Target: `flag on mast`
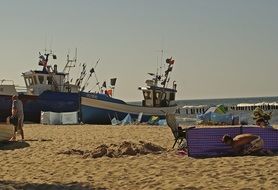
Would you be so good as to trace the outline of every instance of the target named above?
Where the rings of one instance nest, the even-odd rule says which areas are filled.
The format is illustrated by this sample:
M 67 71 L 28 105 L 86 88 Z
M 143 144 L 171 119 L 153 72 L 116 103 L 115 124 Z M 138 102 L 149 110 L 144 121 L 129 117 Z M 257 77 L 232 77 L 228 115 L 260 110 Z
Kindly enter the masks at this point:
M 111 86 L 115 86 L 117 78 L 111 78 L 110 80 L 110 84 Z
M 102 85 L 103 89 L 104 88 L 108 87 L 106 85 L 106 81 L 104 81 Z
M 166 59 L 166 63 L 170 64 L 170 65 L 174 64 L 175 60 L 174 59 L 173 60 L 171 56 L 170 58 L 168 58 Z

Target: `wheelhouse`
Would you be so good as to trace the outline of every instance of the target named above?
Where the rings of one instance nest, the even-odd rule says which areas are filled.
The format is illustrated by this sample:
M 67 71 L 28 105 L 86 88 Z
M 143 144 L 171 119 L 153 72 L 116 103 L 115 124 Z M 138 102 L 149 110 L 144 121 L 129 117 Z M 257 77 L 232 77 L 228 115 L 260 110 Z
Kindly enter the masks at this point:
M 24 79 L 27 90 L 27 94 L 34 95 L 38 95 L 47 90 L 61 92 L 78 92 L 78 86 L 65 82 L 66 74 L 57 72 L 57 68 L 57 66 L 54 66 L 56 69 L 52 70 L 50 69 L 52 68 L 48 67 L 48 70 L 38 71 L 39 70 L 24 72 L 26 73 L 22 73 L 22 75 Z
M 164 73 L 165 74 L 162 74 L 158 75 L 158 71 L 156 74 L 151 73 L 147 73 L 153 77 L 153 78 L 145 81 L 147 87 L 139 87 L 139 90 L 142 90 L 144 98 L 142 102 L 142 106 L 151 107 L 168 107 L 176 105 L 175 100 L 175 96 L 177 91 L 176 88 L 177 86 L 175 81 L 173 81 L 173 85 L 171 89 L 167 87 L 170 80 L 170 79 L 169 75 L 173 68 L 174 60 L 172 58 L 166 59 L 166 64 L 167 62 L 168 66 Z
M 150 87 L 139 87 L 139 90 L 142 90 L 144 99 L 143 98 L 142 104 L 143 106 L 150 107 L 168 107 L 174 105 L 175 105 L 175 101 L 176 89 L 165 88 L 153 86 L 148 86 Z

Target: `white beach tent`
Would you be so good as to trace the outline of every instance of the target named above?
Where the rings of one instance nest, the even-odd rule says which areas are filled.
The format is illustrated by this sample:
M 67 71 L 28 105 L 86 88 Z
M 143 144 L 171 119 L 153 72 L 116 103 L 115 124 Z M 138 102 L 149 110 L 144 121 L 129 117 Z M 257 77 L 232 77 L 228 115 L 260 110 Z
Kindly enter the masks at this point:
M 130 114 L 127 114 L 125 118 L 121 121 L 121 125 L 125 125 L 132 124 L 132 119 Z
M 52 112 L 41 112 L 41 124 L 52 125 L 69 124 L 78 124 L 78 112 L 64 112 L 60 113 Z

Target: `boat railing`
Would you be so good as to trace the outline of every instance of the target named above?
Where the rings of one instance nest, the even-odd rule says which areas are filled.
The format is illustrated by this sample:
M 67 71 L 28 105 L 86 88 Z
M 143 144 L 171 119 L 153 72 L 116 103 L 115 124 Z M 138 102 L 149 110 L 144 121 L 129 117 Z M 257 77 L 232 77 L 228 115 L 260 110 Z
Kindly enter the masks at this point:
M 11 80 L 4 79 L 0 80 L 0 85 L 14 85 L 14 81 L 12 80 Z
M 15 88 L 18 93 L 23 93 L 27 92 L 27 90 L 26 86 L 22 86 L 16 85 Z

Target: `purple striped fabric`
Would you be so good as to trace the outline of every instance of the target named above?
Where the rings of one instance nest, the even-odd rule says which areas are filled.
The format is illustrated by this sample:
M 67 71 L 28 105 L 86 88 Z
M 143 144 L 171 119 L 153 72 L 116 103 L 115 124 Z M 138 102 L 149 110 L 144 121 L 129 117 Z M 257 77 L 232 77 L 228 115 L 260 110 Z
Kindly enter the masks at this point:
M 259 135 L 264 141 L 264 147 L 275 152 L 278 151 L 278 129 L 266 128 L 253 127 L 247 126 L 242 127 L 234 127 L 202 128 L 198 128 L 190 129 L 187 133 L 188 155 L 192 157 L 203 157 L 222 156 L 226 156 L 234 154 L 231 147 L 221 142 L 223 135 L 228 134 L 233 137 L 239 134 L 246 133 L 250 133 L 255 135 Z

